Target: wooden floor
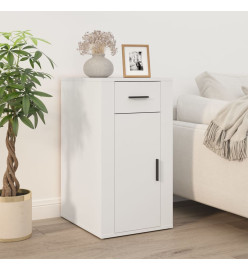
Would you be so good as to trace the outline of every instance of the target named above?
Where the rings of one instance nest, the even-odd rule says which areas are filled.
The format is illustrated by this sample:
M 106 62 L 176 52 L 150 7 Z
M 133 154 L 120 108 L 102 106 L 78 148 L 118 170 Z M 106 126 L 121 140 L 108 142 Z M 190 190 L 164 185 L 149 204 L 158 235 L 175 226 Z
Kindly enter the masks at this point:
M 247 219 L 200 204 L 190 201 L 176 203 L 174 206 L 174 229 L 134 235 L 103 240 L 101 240 L 61 218 L 57 218 L 37 221 L 33 222 L 33 237 L 26 241 L 14 243 L 0 243 L 0 258 L 150 258 L 154 259 L 159 258 L 242 258 L 248 258 L 248 219 Z

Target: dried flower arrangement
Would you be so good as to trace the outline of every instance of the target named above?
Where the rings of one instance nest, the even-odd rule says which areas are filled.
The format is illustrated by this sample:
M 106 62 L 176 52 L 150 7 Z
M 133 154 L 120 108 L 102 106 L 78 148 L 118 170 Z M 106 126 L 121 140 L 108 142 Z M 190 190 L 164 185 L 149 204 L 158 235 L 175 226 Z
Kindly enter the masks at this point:
M 112 56 L 113 56 L 117 53 L 116 42 L 112 33 L 110 32 L 103 32 L 99 30 L 94 30 L 92 33 L 86 32 L 84 36 L 82 38 L 83 42 L 79 42 L 78 44 L 79 46 L 78 50 L 79 50 L 81 55 L 90 54 L 90 55 L 99 54 L 104 54 L 106 48 L 109 48 Z

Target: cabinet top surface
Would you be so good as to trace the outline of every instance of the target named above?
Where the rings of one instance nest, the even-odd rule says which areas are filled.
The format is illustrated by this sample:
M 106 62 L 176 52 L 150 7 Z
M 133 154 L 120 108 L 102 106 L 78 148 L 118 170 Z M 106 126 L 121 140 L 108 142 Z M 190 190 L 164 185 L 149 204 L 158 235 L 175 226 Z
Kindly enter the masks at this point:
M 72 77 L 70 78 L 62 78 L 61 81 L 80 81 L 97 82 L 106 82 L 110 81 L 117 82 L 119 81 L 124 82 L 133 82 L 138 81 L 138 82 L 142 81 L 146 82 L 166 81 L 172 81 L 172 79 L 170 78 L 129 78 L 117 77 L 99 78 L 78 77 Z

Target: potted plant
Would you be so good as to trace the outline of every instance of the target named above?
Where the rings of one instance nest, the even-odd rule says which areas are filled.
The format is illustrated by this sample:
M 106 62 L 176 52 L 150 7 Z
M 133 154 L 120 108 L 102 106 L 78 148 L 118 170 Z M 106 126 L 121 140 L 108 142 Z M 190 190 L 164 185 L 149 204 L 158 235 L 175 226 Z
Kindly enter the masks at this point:
M 112 33 L 110 32 L 105 32 L 98 30 L 96 30 L 91 33 L 87 32 L 85 34 L 82 38 L 83 42 L 78 43 L 79 47 L 78 49 L 81 55 L 89 54 L 93 57 L 84 63 L 84 72 L 87 76 L 92 77 L 109 77 L 113 73 L 114 69 L 112 62 L 109 59 L 105 58 L 105 52 L 106 48 L 109 48 L 112 56 L 113 56 L 117 53 L 116 42 Z
M 31 191 L 24 189 L 20 189 L 20 185 L 16 175 L 16 171 L 18 167 L 18 162 L 15 151 L 15 144 L 18 133 L 19 123 L 22 123 L 32 129 L 36 128 L 40 119 L 45 124 L 44 113 L 48 112 L 46 107 L 39 97 L 52 97 L 49 94 L 36 90 L 37 86 L 41 86 L 40 79 L 51 78 L 49 74 L 41 71 L 41 57 L 46 57 L 54 69 L 54 62 L 45 54 L 37 48 L 38 41 L 50 43 L 42 39 L 34 37 L 29 31 L 16 31 L 12 32 L 0 32 L 0 40 L 2 40 L 0 46 L 0 127 L 7 126 L 6 144 L 8 152 L 7 163 L 7 168 L 3 178 L 3 186 L 0 192 L 0 211 L 1 215 L 0 224 L 0 241 L 5 242 L 23 240 L 29 238 L 32 233 L 32 208 Z M 36 68 L 40 69 L 36 72 Z

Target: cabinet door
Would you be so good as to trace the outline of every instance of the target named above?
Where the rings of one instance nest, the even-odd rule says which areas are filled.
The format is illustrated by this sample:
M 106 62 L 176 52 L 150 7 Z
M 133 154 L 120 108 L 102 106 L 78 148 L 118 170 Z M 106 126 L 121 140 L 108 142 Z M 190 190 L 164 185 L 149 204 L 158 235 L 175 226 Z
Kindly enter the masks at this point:
M 160 181 L 156 181 L 156 172 L 159 176 L 158 164 L 157 159 L 160 160 L 160 113 L 140 113 L 138 114 L 116 114 L 115 117 L 115 232 L 121 232 L 149 228 L 160 226 Z

